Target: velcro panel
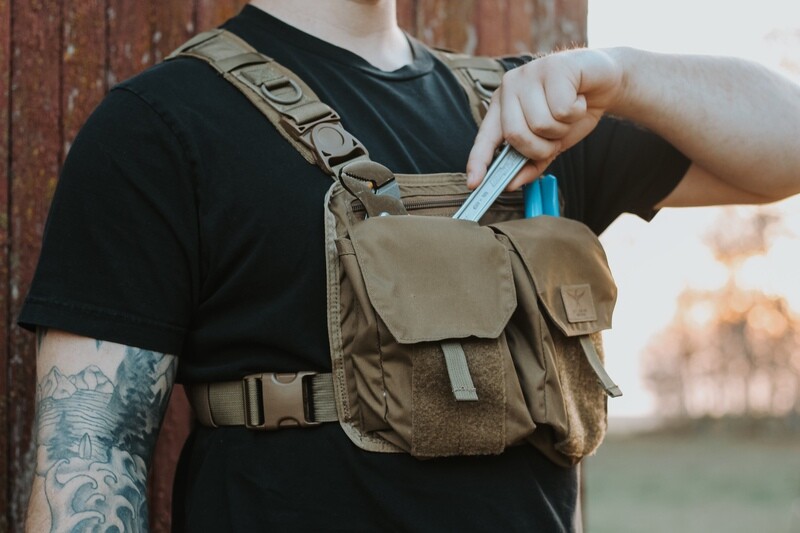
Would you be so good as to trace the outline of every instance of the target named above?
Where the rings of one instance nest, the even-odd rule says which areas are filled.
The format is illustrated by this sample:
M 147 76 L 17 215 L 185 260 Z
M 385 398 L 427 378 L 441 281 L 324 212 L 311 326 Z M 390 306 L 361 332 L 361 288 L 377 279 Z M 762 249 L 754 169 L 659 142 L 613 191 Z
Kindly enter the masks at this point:
M 502 348 L 499 340 L 470 339 L 462 342 L 479 400 L 475 402 L 459 402 L 453 396 L 443 353 L 437 343 L 426 343 L 414 348 L 412 375 L 412 433 L 411 454 L 418 457 L 431 457 L 461 455 L 481 455 L 501 453 L 505 446 L 505 436 L 506 392 Z
M 565 434 L 556 434 L 555 448 L 573 463 L 594 452 L 603 440 L 607 426 L 606 417 L 607 397 L 603 389 L 597 385 L 597 375 L 585 359 L 583 351 L 579 343 L 573 342 L 561 335 L 555 334 L 556 351 L 561 355 L 557 365 L 558 377 L 563 389 L 564 408 L 566 413 L 568 430 Z M 593 334 L 592 340 L 601 359 L 603 355 L 601 340 L 599 334 Z

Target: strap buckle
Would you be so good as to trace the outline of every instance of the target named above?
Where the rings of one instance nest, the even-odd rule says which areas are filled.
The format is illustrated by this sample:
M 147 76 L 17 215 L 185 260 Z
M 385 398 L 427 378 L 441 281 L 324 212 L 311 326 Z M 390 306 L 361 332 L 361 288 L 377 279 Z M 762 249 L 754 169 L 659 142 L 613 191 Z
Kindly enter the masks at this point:
M 243 390 L 245 401 L 245 426 L 249 429 L 271 430 L 288 427 L 312 427 L 321 423 L 311 420 L 312 414 L 306 382 L 306 378 L 318 374 L 311 371 L 303 371 L 295 373 L 263 373 L 246 376 L 243 380 Z
M 341 124 L 339 115 L 327 106 L 323 104 L 318 106 L 319 110 L 324 112 L 307 120 L 301 120 L 289 113 L 282 113 L 280 124 L 293 137 L 301 142 L 313 152 L 316 164 L 330 175 L 336 177 L 341 166 L 350 162 L 368 157 L 368 152 L 362 143 L 348 132 Z

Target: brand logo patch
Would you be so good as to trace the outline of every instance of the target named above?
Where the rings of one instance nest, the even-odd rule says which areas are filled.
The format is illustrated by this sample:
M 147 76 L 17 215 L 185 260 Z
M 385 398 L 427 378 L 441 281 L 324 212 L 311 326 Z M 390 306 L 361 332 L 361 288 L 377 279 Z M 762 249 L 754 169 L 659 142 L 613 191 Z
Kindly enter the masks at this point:
M 597 319 L 590 284 L 582 284 L 580 285 L 570 285 L 561 287 L 561 293 L 562 299 L 567 315 L 568 320 L 572 323 L 594 321 Z

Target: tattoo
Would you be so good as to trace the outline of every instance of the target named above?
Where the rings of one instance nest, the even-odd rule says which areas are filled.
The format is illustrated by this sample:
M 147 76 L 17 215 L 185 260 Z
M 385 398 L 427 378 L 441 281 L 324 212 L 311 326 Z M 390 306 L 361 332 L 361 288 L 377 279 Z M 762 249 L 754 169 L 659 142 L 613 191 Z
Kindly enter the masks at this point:
M 38 385 L 37 395 L 38 405 L 37 422 L 40 460 L 37 475 L 43 477 L 45 494 L 51 513 L 51 532 L 90 532 L 98 531 L 117 532 L 146 531 L 148 526 L 146 499 L 147 462 L 156 438 L 176 369 L 176 358 L 155 352 L 126 347 L 124 358 L 112 380 L 96 366 L 88 366 L 78 373 L 66 376 L 55 365 Z

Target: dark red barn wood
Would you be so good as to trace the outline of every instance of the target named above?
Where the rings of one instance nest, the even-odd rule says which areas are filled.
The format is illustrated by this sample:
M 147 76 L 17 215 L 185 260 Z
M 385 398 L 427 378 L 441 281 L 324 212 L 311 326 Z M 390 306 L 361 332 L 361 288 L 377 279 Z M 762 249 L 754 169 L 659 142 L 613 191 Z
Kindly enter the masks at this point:
M 0 531 L 21 531 L 35 451 L 31 437 L 34 411 L 35 363 L 34 337 L 14 325 L 35 268 L 46 214 L 57 180 L 59 169 L 74 137 L 84 120 L 110 87 L 155 63 L 191 34 L 214 26 L 240 9 L 245 0 L 0 0 L 0 368 L 0 527 Z M 456 50 L 495 55 L 532 50 L 544 50 L 586 41 L 587 0 L 397 0 L 399 21 L 409 33 L 430 44 Z M 151 530 L 169 530 L 170 489 L 176 459 L 189 427 L 188 407 L 182 388 L 178 387 L 173 396 L 156 452 L 151 477 Z

